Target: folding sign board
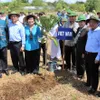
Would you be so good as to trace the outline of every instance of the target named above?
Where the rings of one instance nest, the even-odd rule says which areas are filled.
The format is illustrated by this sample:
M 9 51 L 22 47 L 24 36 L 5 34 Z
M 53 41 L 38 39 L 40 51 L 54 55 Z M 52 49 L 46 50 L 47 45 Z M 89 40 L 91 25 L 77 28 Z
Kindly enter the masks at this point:
M 57 39 L 62 40 L 72 40 L 73 36 L 73 30 L 71 28 L 67 28 L 59 27 L 58 30 L 57 35 Z

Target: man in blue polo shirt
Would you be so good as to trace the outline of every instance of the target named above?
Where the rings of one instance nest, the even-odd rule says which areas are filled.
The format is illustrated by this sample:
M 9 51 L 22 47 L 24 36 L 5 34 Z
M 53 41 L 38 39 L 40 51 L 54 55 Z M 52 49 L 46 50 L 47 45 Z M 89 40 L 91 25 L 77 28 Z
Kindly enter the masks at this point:
M 20 71 L 22 73 L 23 72 L 25 67 L 25 63 L 23 55 L 24 48 L 25 42 L 25 30 L 23 25 L 21 25 L 23 24 L 19 22 L 19 14 L 15 13 L 17 12 L 12 12 L 12 13 L 8 15 L 9 19 L 11 19 L 12 22 L 8 24 L 9 30 L 9 45 L 12 61 L 13 65 L 15 69 L 15 70 L 12 74 L 17 72 L 15 71 Z
M 90 29 L 88 33 L 88 36 L 86 45 L 85 49 L 86 53 L 85 58 L 87 59 L 85 60 L 86 64 L 85 67 L 86 65 L 86 71 L 87 79 L 86 86 L 90 86 L 91 87 L 89 91 L 88 90 L 89 94 L 93 94 L 97 91 L 99 78 L 99 73 L 98 75 L 99 69 L 99 63 L 97 63 L 98 57 L 99 57 L 100 47 L 100 27 L 98 25 L 99 21 L 98 17 L 93 15 L 93 16 L 90 17 L 87 21 L 88 24 L 89 22 Z

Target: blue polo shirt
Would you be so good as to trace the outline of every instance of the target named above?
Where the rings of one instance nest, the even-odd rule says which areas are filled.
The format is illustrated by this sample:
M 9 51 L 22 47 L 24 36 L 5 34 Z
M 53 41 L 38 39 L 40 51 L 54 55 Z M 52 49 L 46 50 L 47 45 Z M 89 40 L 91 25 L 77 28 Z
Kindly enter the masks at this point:
M 22 22 L 21 24 L 18 20 L 15 24 L 11 22 L 8 24 L 9 30 L 9 41 L 13 42 L 17 42 L 22 41 L 22 45 L 24 48 L 25 42 L 25 29 L 23 25 L 22 26 Z
M 88 35 L 88 37 L 85 49 L 87 52 L 98 53 L 97 57 L 96 58 L 97 61 L 99 59 L 100 45 L 100 27 L 98 27 L 94 30 L 89 30 Z

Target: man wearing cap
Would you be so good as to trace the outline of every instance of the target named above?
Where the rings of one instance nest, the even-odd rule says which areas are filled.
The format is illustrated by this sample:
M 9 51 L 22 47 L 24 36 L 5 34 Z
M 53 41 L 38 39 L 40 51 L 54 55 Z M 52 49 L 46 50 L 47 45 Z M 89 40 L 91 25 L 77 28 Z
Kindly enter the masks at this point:
M 73 44 L 73 40 L 69 40 L 65 40 L 65 56 L 66 66 L 67 64 L 66 69 L 69 69 L 70 71 L 71 67 L 71 60 L 72 62 L 72 69 L 76 68 L 75 67 L 75 46 Z M 73 38 L 74 40 L 75 34 L 76 32 L 78 27 L 79 27 L 78 23 L 74 22 L 76 21 L 76 18 L 77 14 L 76 13 L 72 11 L 68 16 L 69 16 L 69 21 L 65 23 L 64 27 L 73 29 L 73 33 L 72 36 L 73 34 Z M 72 56 L 72 57 L 71 58 L 71 56 Z
M 98 75 L 99 69 L 99 63 L 97 62 L 99 54 L 98 54 L 100 51 L 100 27 L 98 27 L 99 20 L 97 16 L 93 15 L 87 20 L 87 23 L 89 23 L 90 29 L 88 33 L 88 36 L 86 45 L 85 49 L 86 53 L 85 58 L 86 73 L 87 79 L 86 86 L 91 86 L 90 90 L 88 92 L 89 94 L 93 94 L 97 91 L 99 78 L 99 73 Z
M 85 48 L 87 38 L 87 34 L 88 30 L 86 23 L 86 17 L 84 15 L 80 15 L 76 21 L 77 23 L 78 21 L 79 27 L 76 33 L 77 34 L 75 38 L 74 37 L 74 41 L 76 44 L 76 66 L 77 76 L 79 79 L 83 78 L 84 74 L 84 62 Z
M 12 71 L 12 74 L 18 72 L 16 71 L 21 71 L 22 72 L 24 70 L 25 64 L 23 56 L 24 47 L 25 43 L 25 30 L 23 26 L 19 21 L 18 18 L 19 20 L 19 14 L 15 12 L 13 12 L 7 16 L 12 20 L 12 22 L 8 24 L 9 30 L 9 44 L 11 56 L 13 65 L 15 69 L 13 73 Z

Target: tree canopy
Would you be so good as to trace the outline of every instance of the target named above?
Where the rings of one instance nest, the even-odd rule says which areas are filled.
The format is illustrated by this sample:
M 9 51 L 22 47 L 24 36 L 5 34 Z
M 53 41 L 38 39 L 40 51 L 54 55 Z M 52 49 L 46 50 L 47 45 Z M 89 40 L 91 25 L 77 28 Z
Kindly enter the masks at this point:
M 90 12 L 94 10 L 98 11 L 99 9 L 100 11 L 100 6 L 99 8 L 100 4 L 100 0 L 87 0 L 86 5 L 85 3 L 86 11 L 90 11 Z
M 52 9 L 56 11 L 60 10 L 60 11 L 64 9 L 70 9 L 81 12 L 89 11 L 90 12 L 94 10 L 99 11 L 100 11 L 100 6 L 99 8 L 100 4 L 100 0 L 87 0 L 86 3 L 82 2 L 79 2 L 79 1 L 73 4 L 69 4 L 67 3 L 63 0 L 59 0 L 54 2 L 55 3 L 48 2 L 44 2 L 44 0 L 32 0 L 31 4 L 30 2 L 29 4 L 29 0 L 12 0 L 12 2 L 0 3 L 0 7 L 1 11 L 2 9 L 6 11 L 10 9 L 11 10 L 22 10 L 22 8 L 26 6 L 30 6 L 43 7 L 45 11 L 46 9 L 48 11 L 50 7 L 55 9 Z
M 31 4 L 34 6 L 43 6 L 44 4 L 43 0 L 33 0 Z

